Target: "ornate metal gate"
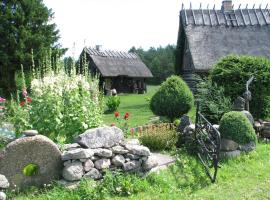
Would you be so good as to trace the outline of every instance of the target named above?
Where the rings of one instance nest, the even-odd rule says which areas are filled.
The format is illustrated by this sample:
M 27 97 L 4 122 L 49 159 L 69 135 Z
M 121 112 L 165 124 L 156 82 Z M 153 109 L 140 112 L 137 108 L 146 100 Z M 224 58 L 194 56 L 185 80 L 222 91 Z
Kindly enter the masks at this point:
M 195 136 L 197 144 L 197 154 L 200 160 L 204 166 L 207 174 L 211 180 L 212 183 L 214 183 L 216 179 L 218 167 L 220 148 L 220 142 L 221 140 L 219 131 L 202 115 L 199 110 L 199 102 L 197 105 L 196 117 L 195 132 Z

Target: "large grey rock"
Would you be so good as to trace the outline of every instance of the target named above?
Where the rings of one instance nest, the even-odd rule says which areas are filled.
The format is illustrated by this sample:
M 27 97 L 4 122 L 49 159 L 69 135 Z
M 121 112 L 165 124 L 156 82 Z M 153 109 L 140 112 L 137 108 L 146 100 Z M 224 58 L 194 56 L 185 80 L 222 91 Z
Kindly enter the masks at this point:
M 10 185 L 6 177 L 5 176 L 0 174 L 0 189 L 7 189 Z
M 143 170 L 148 171 L 157 166 L 158 166 L 158 162 L 156 157 L 154 156 L 149 156 L 147 160 L 143 162 L 142 166 Z
M 79 185 L 80 183 L 80 181 L 71 181 L 73 182 L 69 181 L 65 180 L 66 179 L 62 179 L 58 181 L 57 182 L 57 183 L 63 186 L 67 189 L 72 190 L 76 189 Z
M 132 154 L 131 153 L 127 153 L 129 154 L 126 154 L 126 158 L 128 158 L 132 160 L 137 160 L 141 158 L 141 156 Z
M 141 167 L 141 162 L 136 160 L 131 160 L 133 161 L 130 161 L 126 163 L 123 164 L 123 170 L 126 171 L 130 171 L 139 170 Z
M 102 127 L 98 128 L 90 129 L 85 132 L 77 137 L 75 140 L 78 143 L 82 146 L 84 147 L 91 148 L 103 148 L 103 147 L 107 148 L 112 147 L 118 144 L 124 137 L 122 130 L 114 126 L 113 127 L 109 127 L 105 126 L 107 127 Z
M 240 151 L 249 152 L 253 150 L 255 150 L 256 146 L 256 143 L 252 141 L 252 142 L 242 145 L 239 145 L 239 149 Z
M 56 180 L 61 176 L 62 168 L 61 153 L 56 144 L 53 143 L 50 139 L 46 137 L 41 135 L 36 135 L 38 136 L 20 138 L 8 144 L 6 148 L 0 152 L 0 174 L 4 174 L 8 180 L 12 189 L 16 184 L 17 188 L 23 188 L 31 186 L 42 186 L 45 184 L 49 184 L 51 181 Z M 23 169 L 30 164 L 34 164 L 38 166 L 38 170 L 36 174 L 31 176 L 27 176 L 22 173 Z
M 111 164 L 110 159 L 102 159 L 95 161 L 95 163 L 94 164 L 97 169 L 108 169 L 109 168 Z
M 240 145 L 232 140 L 227 139 L 223 138 L 221 140 L 221 150 L 224 151 L 233 151 L 238 149 L 239 146 Z
M 123 166 L 124 162 L 125 164 L 125 160 L 124 156 L 120 155 L 115 155 L 117 156 L 113 157 L 112 162 L 115 166 L 121 166 L 119 167 Z
M 112 149 L 113 153 L 118 154 L 125 154 L 129 152 L 128 150 L 127 150 L 123 147 L 119 145 L 117 146 L 112 147 Z
M 91 159 L 88 159 L 87 161 L 83 163 L 84 171 L 88 172 L 89 171 L 93 168 L 94 168 L 94 164 Z
M 68 151 L 69 150 L 73 150 L 78 148 L 82 148 L 81 147 L 78 143 L 73 143 L 71 144 L 65 144 L 64 146 L 64 150 Z
M 147 147 L 136 145 L 128 145 L 124 146 L 130 151 L 130 153 L 143 156 L 150 156 L 150 151 Z
M 125 139 L 120 142 L 120 143 L 122 146 L 131 145 L 140 145 L 140 143 L 138 139 Z
M 0 200 L 6 200 L 6 194 L 5 193 L 0 191 Z
M 93 151 L 95 152 L 94 155 L 96 156 L 108 158 L 112 157 L 112 153 L 113 154 L 111 150 L 107 149 L 100 148 L 96 149 Z
M 85 149 L 79 148 L 77 149 L 76 149 L 68 151 L 63 152 L 62 156 L 62 160 L 64 161 L 66 160 L 70 160 L 83 159 L 92 157 L 94 155 L 94 151 L 91 149 Z
M 71 163 L 64 167 L 63 172 L 63 174 L 62 174 L 65 180 L 70 181 L 76 181 L 81 179 L 84 173 L 83 172 L 83 167 L 81 162 L 75 162 Z
M 93 168 L 83 176 L 85 177 L 83 178 L 87 178 L 94 179 L 94 180 L 101 179 L 102 178 L 102 174 L 99 172 L 100 171 L 95 168 Z

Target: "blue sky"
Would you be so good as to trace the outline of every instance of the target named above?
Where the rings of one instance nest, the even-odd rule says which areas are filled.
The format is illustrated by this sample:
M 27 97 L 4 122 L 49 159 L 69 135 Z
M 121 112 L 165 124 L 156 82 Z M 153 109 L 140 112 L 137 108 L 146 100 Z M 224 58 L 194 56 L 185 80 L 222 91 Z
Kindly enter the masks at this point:
M 133 46 L 147 49 L 152 46 L 154 47 L 163 46 L 170 44 L 176 44 L 178 31 L 179 17 L 179 12 L 183 2 L 188 8 L 191 1 L 169 0 L 43 0 L 46 6 L 54 11 L 56 17 L 52 20 L 57 24 L 61 37 L 60 42 L 63 47 L 70 48 L 66 55 L 78 57 L 84 45 L 93 47 L 96 45 L 102 45 L 103 49 L 127 51 Z M 237 0 L 233 1 L 237 9 L 240 1 L 244 8 L 248 2 L 250 9 L 255 2 L 258 8 L 260 2 L 253 0 Z M 206 8 L 207 4 L 212 8 L 215 2 L 217 8 L 221 7 L 221 0 L 203 0 L 202 6 Z M 193 8 L 199 8 L 200 1 L 195 0 L 191 0 Z M 261 0 L 263 6 L 265 7 L 267 1 Z M 73 47 L 75 42 L 75 49 Z

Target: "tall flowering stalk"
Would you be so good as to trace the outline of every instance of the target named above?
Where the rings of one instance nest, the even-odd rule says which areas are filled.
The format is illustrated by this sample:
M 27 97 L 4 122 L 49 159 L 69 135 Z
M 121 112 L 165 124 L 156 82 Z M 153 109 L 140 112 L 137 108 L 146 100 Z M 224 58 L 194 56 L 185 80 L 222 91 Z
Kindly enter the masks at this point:
M 121 119 L 121 117 L 119 112 L 115 112 L 114 114 L 116 122 L 117 122 L 117 126 L 121 129 L 123 129 L 121 130 L 125 133 L 127 133 L 129 129 L 128 119 L 129 120 L 130 115 L 127 111 L 125 114 Z

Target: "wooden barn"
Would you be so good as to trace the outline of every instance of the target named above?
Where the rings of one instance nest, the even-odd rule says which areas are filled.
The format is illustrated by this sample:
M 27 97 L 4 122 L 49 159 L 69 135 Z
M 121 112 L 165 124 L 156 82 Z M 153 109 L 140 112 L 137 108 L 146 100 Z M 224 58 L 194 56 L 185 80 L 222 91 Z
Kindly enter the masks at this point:
M 82 61 L 84 55 L 89 64 L 89 68 L 92 75 L 100 74 L 100 85 L 104 92 L 108 92 L 114 88 L 119 93 L 144 93 L 147 91 L 146 84 L 146 79 L 153 77 L 152 73 L 136 54 L 123 52 L 101 50 L 98 48 L 84 48 L 80 57 Z
M 270 58 L 270 11 L 267 6 L 264 8 L 256 8 L 248 9 L 248 5 L 242 9 L 241 5 L 235 10 L 231 0 L 222 1 L 222 7 L 218 10 L 214 8 L 204 9 L 201 7 L 198 9 L 192 9 L 192 5 L 186 10 L 183 4 L 180 14 L 180 21 L 177 46 L 176 67 L 179 71 L 178 72 L 188 84 L 193 91 L 196 89 L 196 82 L 197 84 L 196 74 L 202 76 L 208 73 L 211 68 L 223 57 L 229 54 L 243 55 L 260 56 Z

